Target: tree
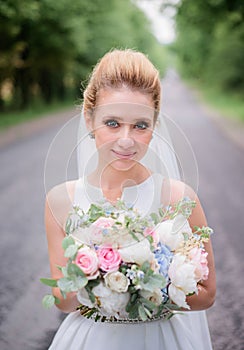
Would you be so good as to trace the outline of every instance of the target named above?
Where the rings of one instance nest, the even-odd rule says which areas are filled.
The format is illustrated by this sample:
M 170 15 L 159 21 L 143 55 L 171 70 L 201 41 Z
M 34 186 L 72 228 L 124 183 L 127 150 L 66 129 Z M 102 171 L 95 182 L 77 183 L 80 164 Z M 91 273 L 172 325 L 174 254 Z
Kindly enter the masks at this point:
M 243 45 L 244 39 L 244 31 L 243 27 L 244 13 L 244 6 L 243 1 L 237 0 L 208 0 L 201 2 L 197 2 L 194 0 L 182 0 L 178 6 L 176 17 L 177 29 L 178 36 L 176 44 L 176 48 L 181 62 L 184 74 L 190 77 L 199 78 L 217 86 L 223 89 L 236 89 L 243 88 L 244 84 L 244 71 L 243 67 L 244 57 L 244 49 Z

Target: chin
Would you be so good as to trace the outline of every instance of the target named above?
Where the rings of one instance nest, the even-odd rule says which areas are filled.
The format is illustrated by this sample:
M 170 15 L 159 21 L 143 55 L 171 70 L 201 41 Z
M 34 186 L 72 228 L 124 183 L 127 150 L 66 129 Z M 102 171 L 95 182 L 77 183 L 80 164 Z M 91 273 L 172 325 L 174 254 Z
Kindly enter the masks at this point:
M 128 171 L 132 169 L 137 163 L 137 161 L 135 160 L 131 160 L 132 159 L 128 160 L 116 160 L 114 161 L 110 164 L 115 170 L 120 171 Z

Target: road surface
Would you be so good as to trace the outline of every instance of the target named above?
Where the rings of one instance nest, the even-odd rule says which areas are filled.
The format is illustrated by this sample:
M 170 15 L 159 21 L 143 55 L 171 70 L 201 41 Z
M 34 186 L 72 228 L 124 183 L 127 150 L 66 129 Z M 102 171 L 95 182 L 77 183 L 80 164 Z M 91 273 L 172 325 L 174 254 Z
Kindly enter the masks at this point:
M 68 117 L 68 112 L 66 117 L 56 118 L 55 122 L 46 123 L 51 117 L 45 119 L 45 127 L 35 127 L 27 134 L 0 145 L 0 222 L 1 242 L 0 246 L 1 258 L 0 271 L 1 275 L 0 338 L 0 350 L 43 350 L 47 349 L 53 335 L 64 316 L 55 309 L 47 311 L 42 308 L 41 299 L 48 289 L 39 283 L 39 278 L 49 275 L 48 258 L 43 219 L 43 213 L 45 193 L 44 188 L 44 165 L 49 146 L 58 131 Z M 213 244 L 215 253 L 218 291 L 215 305 L 207 312 L 214 350 L 244 350 L 243 335 L 244 308 L 243 303 L 243 249 L 244 237 L 243 233 L 244 221 L 243 201 L 244 189 L 244 160 L 243 149 L 228 136 L 197 100 L 195 96 L 182 82 L 175 73 L 170 72 L 163 83 L 163 111 L 174 119 L 184 132 L 191 144 L 197 160 L 199 172 L 199 195 L 206 213 L 209 225 L 214 228 Z M 58 153 L 62 154 L 63 150 L 61 145 Z M 71 178 L 75 175 L 70 171 L 69 175 Z

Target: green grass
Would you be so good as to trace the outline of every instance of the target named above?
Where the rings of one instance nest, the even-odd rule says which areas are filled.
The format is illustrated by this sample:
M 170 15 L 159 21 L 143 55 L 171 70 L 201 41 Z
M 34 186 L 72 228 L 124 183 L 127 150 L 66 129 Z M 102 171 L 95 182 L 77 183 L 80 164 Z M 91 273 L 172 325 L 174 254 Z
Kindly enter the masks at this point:
M 10 127 L 21 123 L 26 121 L 43 117 L 51 113 L 53 113 L 65 110 L 70 108 L 75 107 L 76 102 L 73 100 L 66 100 L 62 102 L 55 102 L 49 105 L 45 105 L 40 103 L 37 103 L 34 105 L 25 110 L 21 111 L 5 112 L 0 113 L 0 130 L 3 130 Z
M 238 120 L 244 123 L 244 101 L 240 94 L 229 93 L 217 90 L 216 88 L 207 86 L 197 82 L 190 81 L 189 84 L 192 87 L 197 90 L 197 95 L 201 100 L 220 114 L 225 117 Z

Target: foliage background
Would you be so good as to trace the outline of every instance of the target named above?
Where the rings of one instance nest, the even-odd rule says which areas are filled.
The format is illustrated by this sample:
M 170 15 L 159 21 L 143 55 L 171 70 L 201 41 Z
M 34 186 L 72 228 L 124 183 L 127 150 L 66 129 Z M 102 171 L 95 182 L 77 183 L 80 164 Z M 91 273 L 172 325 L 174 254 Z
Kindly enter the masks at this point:
M 150 58 L 162 72 L 165 66 L 163 48 L 157 41 L 150 31 L 150 25 L 144 13 L 131 0 L 94 0 L 90 1 L 84 0 L 0 0 L 0 111 L 25 109 L 37 100 L 49 104 L 54 100 L 63 100 L 69 97 L 77 99 L 81 97 L 80 89 L 84 87 L 90 71 L 97 61 L 104 53 L 112 48 L 132 48 L 137 49 L 148 54 Z
M 176 7 L 176 16 L 177 40 L 174 44 L 174 49 L 177 53 L 180 63 L 180 69 L 184 77 L 198 79 L 204 84 L 208 84 L 220 90 L 232 93 L 236 93 L 243 97 L 244 89 L 244 2 L 241 0 L 206 0 L 202 1 L 190 0 L 181 0 L 175 5 L 171 5 Z

